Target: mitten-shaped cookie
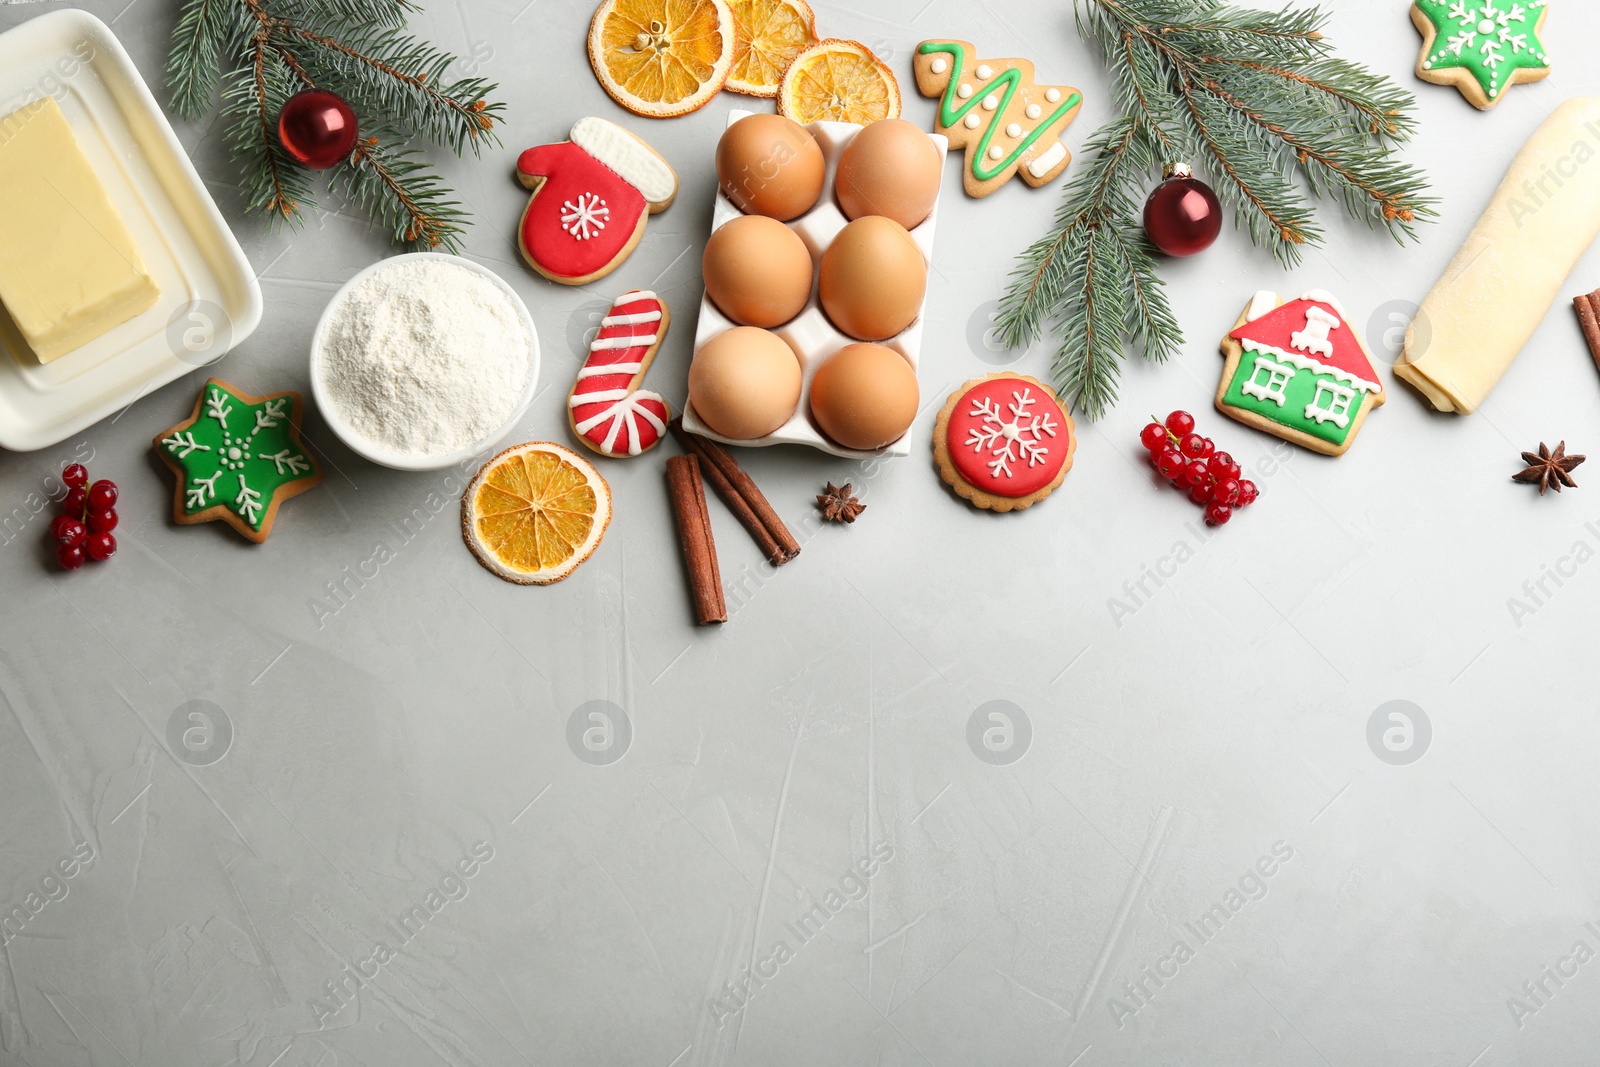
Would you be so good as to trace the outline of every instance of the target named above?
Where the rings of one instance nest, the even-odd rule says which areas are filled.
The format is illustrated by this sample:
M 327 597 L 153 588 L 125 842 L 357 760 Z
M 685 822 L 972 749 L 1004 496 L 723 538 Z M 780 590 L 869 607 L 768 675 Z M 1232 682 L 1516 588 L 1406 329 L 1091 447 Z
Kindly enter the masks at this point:
M 560 284 L 581 285 L 607 275 L 624 261 L 642 237 L 649 215 L 665 210 L 677 195 L 678 175 L 659 154 L 633 134 L 603 119 L 588 116 L 575 123 L 567 141 L 537 146 L 522 153 L 518 163 L 518 179 L 533 192 L 519 228 L 519 245 L 525 259 L 539 273 Z

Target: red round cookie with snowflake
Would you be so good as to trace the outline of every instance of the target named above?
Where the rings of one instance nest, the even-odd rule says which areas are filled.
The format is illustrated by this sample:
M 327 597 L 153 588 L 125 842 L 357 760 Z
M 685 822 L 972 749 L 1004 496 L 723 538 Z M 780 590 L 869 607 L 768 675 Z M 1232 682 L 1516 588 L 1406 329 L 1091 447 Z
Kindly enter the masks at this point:
M 1026 376 L 1003 372 L 967 382 L 949 398 L 935 426 L 934 453 L 943 478 L 959 495 L 981 508 L 1003 512 L 1025 509 L 1048 496 L 1061 485 L 1071 465 L 1076 446 L 1075 424 L 1048 385 Z

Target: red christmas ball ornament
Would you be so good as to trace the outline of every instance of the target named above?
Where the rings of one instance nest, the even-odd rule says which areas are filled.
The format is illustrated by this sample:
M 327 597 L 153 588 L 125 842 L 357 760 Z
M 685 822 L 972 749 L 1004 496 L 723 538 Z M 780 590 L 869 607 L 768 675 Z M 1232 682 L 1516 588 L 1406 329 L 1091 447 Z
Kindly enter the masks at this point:
M 1144 226 L 1151 241 L 1165 254 L 1175 257 L 1193 256 L 1210 247 L 1220 234 L 1222 226 L 1222 207 L 1215 193 L 1206 183 L 1194 177 L 1188 165 L 1179 163 L 1166 165 L 1163 182 L 1150 194 L 1144 209 Z
M 302 165 L 315 170 L 329 169 L 347 160 L 354 149 L 358 138 L 357 118 L 350 105 L 335 93 L 319 89 L 308 89 L 297 94 L 288 100 L 280 113 L 278 130 L 281 143 L 290 156 Z

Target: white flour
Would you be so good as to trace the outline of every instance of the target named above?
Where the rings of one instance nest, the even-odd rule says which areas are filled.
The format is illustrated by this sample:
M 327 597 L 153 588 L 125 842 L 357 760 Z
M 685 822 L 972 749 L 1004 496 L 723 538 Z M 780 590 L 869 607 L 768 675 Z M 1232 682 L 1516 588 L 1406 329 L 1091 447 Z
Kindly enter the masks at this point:
M 531 340 L 518 308 L 492 280 L 464 266 L 444 260 L 410 260 L 379 271 L 351 290 L 329 321 L 323 340 L 322 382 L 325 395 L 356 433 L 387 450 L 410 457 L 446 454 L 472 447 L 502 426 L 519 403 L 529 374 Z

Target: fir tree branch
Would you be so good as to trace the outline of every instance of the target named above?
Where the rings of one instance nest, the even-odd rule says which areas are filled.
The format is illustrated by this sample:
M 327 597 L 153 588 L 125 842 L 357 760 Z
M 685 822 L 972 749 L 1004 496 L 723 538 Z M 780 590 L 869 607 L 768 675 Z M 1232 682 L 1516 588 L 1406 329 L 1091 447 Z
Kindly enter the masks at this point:
M 1289 127 L 1286 119 L 1272 117 L 1235 95 L 1219 84 L 1207 83 L 1206 90 L 1289 150 L 1306 170 L 1314 192 L 1324 193 L 1340 189 L 1352 195 L 1346 204 L 1350 214 L 1378 219 L 1389 225 L 1408 226 L 1415 218 L 1415 209 L 1407 206 L 1381 178 L 1385 161 L 1380 151 L 1366 149 L 1354 154 L 1344 150 L 1344 146 L 1321 144 Z M 1362 211 L 1362 201 L 1370 201 L 1371 211 Z
M 349 200 L 390 230 L 393 241 L 413 251 L 460 251 L 460 238 L 465 230 L 466 215 L 459 204 L 449 198 L 449 191 L 432 167 L 419 158 L 415 149 L 408 149 L 395 130 L 386 128 L 361 138 L 348 165 L 335 178 Z
M 1133 119 L 1116 120 L 1095 133 L 1084 151 L 1093 154 L 1087 166 L 1072 180 L 1056 217 L 1054 230 L 1024 252 L 1001 304 L 998 320 L 1006 347 L 1013 348 L 1029 345 L 1040 335 L 1044 322 L 1054 314 L 1063 298 L 1061 283 L 1073 241 L 1085 229 L 1102 224 L 1122 206 L 1116 199 L 1128 178 L 1125 171 L 1139 166 L 1142 161 L 1136 158 L 1141 126 Z
M 1113 227 L 1109 230 L 1115 240 L 1124 275 L 1131 283 L 1128 290 L 1133 299 L 1128 306 L 1124 329 L 1129 338 L 1140 350 L 1144 359 L 1154 362 L 1164 362 L 1178 351 L 1181 331 L 1163 289 L 1164 284 L 1156 273 L 1156 264 L 1152 249 L 1144 236 L 1128 233 L 1126 227 Z
M 1299 263 L 1299 247 L 1322 236 L 1310 224 L 1310 209 L 1289 180 L 1275 169 L 1271 155 L 1250 142 L 1226 115 L 1209 107 L 1185 77 L 1181 84 L 1181 99 L 1218 171 L 1227 179 L 1218 196 L 1244 219 L 1255 244 L 1268 246 L 1287 267 Z
M 1308 91 L 1300 97 L 1308 107 L 1314 107 L 1319 94 L 1362 118 L 1365 130 L 1374 136 L 1399 141 L 1407 140 L 1415 130 L 1415 122 L 1410 111 L 1411 98 L 1391 82 L 1341 60 L 1324 59 L 1298 72 L 1259 61 L 1231 57 L 1215 57 L 1211 62 L 1235 66 L 1268 74 L 1294 86 Z
M 403 26 L 409 14 L 420 10 L 419 5 L 411 0 L 277 0 L 274 7 L 285 21 L 303 23 L 334 22 L 344 29 L 360 29 L 373 26 L 391 28 Z
M 249 210 L 265 213 L 277 224 L 298 221 L 301 209 L 313 205 L 308 173 L 294 164 L 280 144 L 277 134 L 277 117 L 284 103 L 299 87 L 293 72 L 269 46 L 262 32 L 252 35 L 248 44 L 248 64 L 230 73 L 224 95 L 224 116 L 229 122 L 225 138 L 235 159 L 244 165 L 246 205 Z
M 306 61 L 315 67 L 320 80 L 369 111 L 411 115 L 412 130 L 459 153 L 469 145 L 477 155 L 485 141 L 499 143 L 492 129 L 504 105 L 487 103 L 484 98 L 494 87 L 479 78 L 441 84 L 441 79 L 457 58 L 415 38 L 386 30 L 352 46 L 321 30 L 302 26 L 280 26 L 280 33 L 296 44 L 310 46 Z
M 216 93 L 221 73 L 221 56 L 227 41 L 228 29 L 225 6 L 230 0 L 185 0 L 173 36 L 174 44 L 168 60 L 167 73 L 173 108 L 182 118 L 191 119 L 198 117 Z
M 1002 338 L 1010 348 L 1029 344 L 1053 324 L 1060 334 L 1054 365 L 1059 391 L 1093 420 L 1113 404 L 1126 345 L 1157 362 L 1176 352 L 1183 339 L 1157 274 L 1157 260 L 1138 223 L 1138 206 L 1151 171 L 1162 161 L 1198 163 L 1213 177 L 1219 197 L 1256 244 L 1269 249 L 1285 266 L 1296 264 L 1303 248 L 1324 239 L 1314 217 L 1315 201 L 1329 199 L 1401 242 L 1415 238 L 1415 223 L 1436 214 L 1421 172 L 1393 157 L 1394 146 L 1415 131 L 1414 99 L 1390 80 L 1335 56 L 1322 32 L 1328 15 L 1317 5 L 1277 12 L 1255 11 L 1209 0 L 1073 0 L 1080 31 L 1098 47 L 1111 75 L 1112 96 L 1122 115 L 1091 137 L 1050 232 L 1023 251 L 1001 304 Z
M 418 9 L 414 0 L 184 0 L 168 64 L 174 109 L 187 117 L 198 117 L 221 84 L 227 146 L 240 167 L 247 209 L 269 215 L 275 224 L 298 223 L 304 209 L 312 206 L 312 173 L 293 160 L 279 142 L 278 119 L 287 100 L 301 89 L 325 88 L 347 99 L 361 121 L 363 137 L 333 183 L 407 247 L 457 249 L 469 217 L 433 168 L 408 144 L 423 138 L 462 154 L 469 145 L 476 155 L 485 143 L 499 143 L 495 129 L 505 106 L 489 99 L 497 87 L 481 78 L 447 79 L 456 57 L 404 32 L 406 17 Z

